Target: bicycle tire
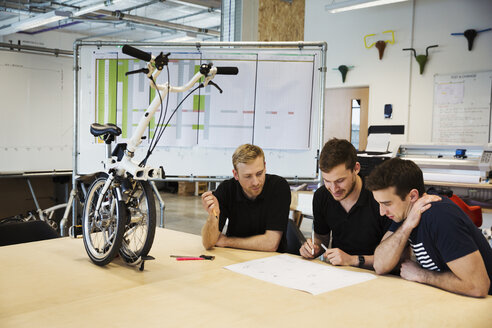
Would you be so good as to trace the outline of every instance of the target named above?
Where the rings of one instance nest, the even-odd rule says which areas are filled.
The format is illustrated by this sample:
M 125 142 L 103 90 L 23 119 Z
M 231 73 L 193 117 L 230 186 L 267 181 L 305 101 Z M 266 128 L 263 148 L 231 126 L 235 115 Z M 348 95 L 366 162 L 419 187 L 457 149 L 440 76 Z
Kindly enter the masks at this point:
M 139 258 L 148 254 L 152 246 L 154 240 L 156 225 L 156 212 L 154 194 L 151 186 L 148 181 L 132 180 L 128 179 L 123 182 L 123 186 L 129 186 L 130 188 L 124 192 L 127 221 L 119 254 L 126 262 L 131 264 L 136 262 Z
M 97 204 L 98 198 L 108 177 L 103 177 L 95 180 L 91 185 L 87 194 L 82 222 L 82 230 L 84 244 L 86 251 L 93 263 L 100 266 L 106 265 L 113 260 L 120 248 L 124 232 L 126 219 L 125 215 L 126 213 L 123 201 L 117 199 L 116 191 L 112 184 L 108 189 L 105 195 L 97 216 L 95 213 L 95 208 Z

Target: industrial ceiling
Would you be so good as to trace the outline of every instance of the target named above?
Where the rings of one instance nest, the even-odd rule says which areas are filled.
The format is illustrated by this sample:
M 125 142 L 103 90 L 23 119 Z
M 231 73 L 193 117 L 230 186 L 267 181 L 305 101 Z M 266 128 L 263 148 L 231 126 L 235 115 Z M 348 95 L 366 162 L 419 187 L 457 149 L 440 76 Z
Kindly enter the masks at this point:
M 117 40 L 157 42 L 164 41 L 215 41 L 220 39 L 221 13 L 221 0 L 190 0 L 186 1 L 166 0 L 71 0 L 64 1 L 22 0 L 0 0 L 0 37 L 16 33 L 35 35 L 55 31 L 77 35 L 76 39 L 89 40 Z

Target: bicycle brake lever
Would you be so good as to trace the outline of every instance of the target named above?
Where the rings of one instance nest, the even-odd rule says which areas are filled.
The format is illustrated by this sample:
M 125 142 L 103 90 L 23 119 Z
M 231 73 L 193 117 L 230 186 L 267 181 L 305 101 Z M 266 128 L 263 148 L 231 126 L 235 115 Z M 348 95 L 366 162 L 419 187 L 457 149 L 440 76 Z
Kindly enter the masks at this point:
M 159 71 L 161 70 L 168 64 L 169 60 L 170 53 L 165 54 L 164 55 L 162 51 L 154 60 L 154 61 L 156 67 Z
M 212 81 L 209 81 L 208 84 L 209 85 L 215 86 L 219 91 L 221 93 L 223 93 L 223 91 L 217 84 Z
M 130 74 L 143 73 L 147 74 L 149 73 L 149 69 L 147 68 L 143 68 L 136 70 L 127 72 L 126 71 L 125 76 L 132 75 Z

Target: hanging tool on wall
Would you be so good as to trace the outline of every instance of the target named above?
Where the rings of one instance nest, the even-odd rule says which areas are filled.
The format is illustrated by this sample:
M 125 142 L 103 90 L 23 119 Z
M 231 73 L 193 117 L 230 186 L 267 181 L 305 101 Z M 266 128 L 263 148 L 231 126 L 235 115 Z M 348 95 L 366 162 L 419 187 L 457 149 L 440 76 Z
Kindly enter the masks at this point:
M 427 61 L 428 59 L 428 50 L 431 48 L 438 47 L 438 45 L 431 45 L 433 46 L 428 46 L 426 49 L 426 54 L 424 55 L 417 55 L 415 49 L 413 48 L 405 48 L 401 50 L 406 51 L 408 50 L 413 51 L 414 55 L 415 58 L 419 65 L 420 69 L 420 74 L 423 74 L 424 69 Z
M 340 72 L 342 76 L 342 81 L 344 84 L 348 70 L 354 68 L 354 66 L 351 66 L 341 65 L 337 67 L 339 68 L 334 68 L 331 70 L 336 70 L 340 71 Z
M 391 35 L 391 39 L 385 40 L 379 40 L 368 45 L 368 38 L 369 40 L 373 37 L 377 34 L 369 34 L 364 36 L 364 42 L 365 48 L 369 49 L 373 47 L 374 46 L 378 49 L 379 55 L 379 59 L 381 60 L 383 56 L 385 48 L 387 43 L 391 44 L 395 44 L 394 32 L 393 30 L 390 30 L 382 32 L 383 36 L 385 33 L 388 37 L 390 33 Z
M 452 33 L 450 34 L 455 36 L 458 35 L 464 35 L 468 42 L 468 50 L 471 51 L 472 49 L 474 40 L 476 36 L 480 33 L 492 30 L 492 28 L 488 28 L 486 29 L 480 30 L 478 31 L 474 29 L 468 29 L 462 33 Z

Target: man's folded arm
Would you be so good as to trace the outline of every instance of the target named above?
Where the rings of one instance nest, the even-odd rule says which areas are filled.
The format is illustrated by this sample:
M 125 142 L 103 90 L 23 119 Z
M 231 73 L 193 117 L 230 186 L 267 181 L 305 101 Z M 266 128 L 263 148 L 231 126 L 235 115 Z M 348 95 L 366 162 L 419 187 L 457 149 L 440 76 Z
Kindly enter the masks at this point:
M 217 242 L 218 241 L 221 234 L 219 230 L 219 221 L 215 216 L 214 214 L 210 213 L 208 216 L 207 220 L 203 227 L 201 231 L 202 239 L 202 243 L 203 245 L 207 250 L 212 248 Z
M 273 252 L 277 251 L 279 245 L 282 237 L 283 232 L 274 230 L 267 230 L 264 234 L 247 237 L 228 237 L 224 235 L 219 235 L 219 238 L 215 246 L 237 248 L 251 250 L 265 251 L 269 252 Z

